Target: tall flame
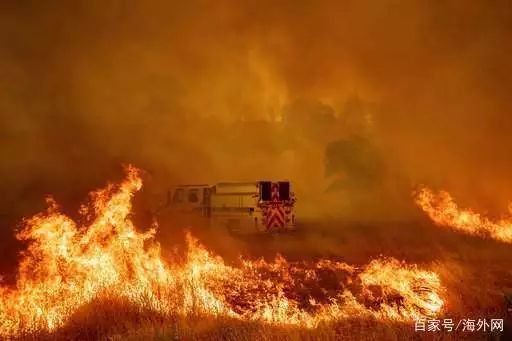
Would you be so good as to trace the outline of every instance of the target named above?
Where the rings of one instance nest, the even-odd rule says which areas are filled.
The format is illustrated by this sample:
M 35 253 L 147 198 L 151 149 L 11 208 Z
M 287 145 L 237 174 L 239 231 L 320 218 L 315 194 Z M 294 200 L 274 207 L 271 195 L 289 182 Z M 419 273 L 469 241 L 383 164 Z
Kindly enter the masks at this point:
M 315 262 L 290 262 L 278 255 L 272 263 L 264 260 L 241 260 L 239 266 L 229 266 L 219 257 L 212 254 L 188 233 L 187 237 L 188 251 L 184 260 L 167 261 L 162 258 L 159 245 L 154 239 L 156 226 L 143 233 L 136 230 L 130 217 L 132 196 L 143 186 L 138 169 L 128 166 L 126 180 L 118 185 L 109 185 L 104 189 L 91 193 L 91 204 L 82 206 L 80 223 L 59 212 L 58 205 L 50 199 L 47 211 L 26 220 L 17 238 L 29 242 L 27 250 L 23 253 L 15 287 L 0 286 L 0 337 L 11 337 L 44 331 L 51 332 L 65 325 L 67 320 L 82 306 L 105 297 L 120 298 L 158 313 L 179 315 L 202 314 L 209 316 L 223 316 L 272 324 L 314 327 L 323 321 L 333 321 L 356 316 L 402 321 L 406 321 L 422 316 L 436 316 L 442 308 L 443 302 L 440 296 L 442 288 L 437 274 L 390 258 L 375 259 L 361 269 L 342 262 L 323 260 Z
M 433 192 L 430 188 L 422 187 L 415 193 L 415 200 L 418 206 L 438 225 L 449 227 L 467 234 L 473 235 L 485 238 L 491 238 L 503 242 L 512 243 L 512 217 L 510 213 L 505 217 L 494 221 L 476 212 L 469 208 L 465 209 L 459 207 L 449 193 L 445 191 Z

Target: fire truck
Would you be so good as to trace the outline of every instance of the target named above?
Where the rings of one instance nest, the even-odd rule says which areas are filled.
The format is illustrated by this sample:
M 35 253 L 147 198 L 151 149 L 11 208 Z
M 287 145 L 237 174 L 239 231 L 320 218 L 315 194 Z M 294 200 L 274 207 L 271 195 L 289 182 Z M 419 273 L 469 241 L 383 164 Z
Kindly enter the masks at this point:
M 296 199 L 289 181 L 257 181 L 255 182 L 223 182 L 212 185 L 205 184 L 199 185 L 185 185 L 173 186 L 168 190 L 166 202 L 163 208 L 174 214 L 192 214 L 206 218 L 210 226 L 224 226 L 231 232 L 237 233 L 254 232 L 277 232 L 295 230 L 295 217 L 294 206 Z

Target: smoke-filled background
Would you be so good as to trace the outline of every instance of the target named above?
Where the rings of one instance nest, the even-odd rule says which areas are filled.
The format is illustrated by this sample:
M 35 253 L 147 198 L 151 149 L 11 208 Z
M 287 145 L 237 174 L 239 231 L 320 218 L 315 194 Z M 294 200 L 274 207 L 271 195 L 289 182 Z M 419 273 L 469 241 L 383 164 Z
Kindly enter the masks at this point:
M 503 210 L 512 194 L 512 105 L 509 96 L 512 86 L 512 4 L 507 1 L 413 1 L 336 1 L 330 2 L 296 1 L 133 2 L 131 1 L 4 1 L 0 6 L 0 177 L 2 230 L 12 234 L 13 222 L 44 207 L 43 196 L 52 192 L 60 202 L 79 202 L 89 190 L 121 176 L 121 163 L 132 163 L 147 171 L 148 191 L 164 193 L 168 184 L 271 179 L 291 179 L 298 199 L 298 217 L 334 217 L 346 219 L 408 219 L 416 213 L 410 198 L 411 190 L 420 183 L 447 188 L 464 203 L 490 210 Z

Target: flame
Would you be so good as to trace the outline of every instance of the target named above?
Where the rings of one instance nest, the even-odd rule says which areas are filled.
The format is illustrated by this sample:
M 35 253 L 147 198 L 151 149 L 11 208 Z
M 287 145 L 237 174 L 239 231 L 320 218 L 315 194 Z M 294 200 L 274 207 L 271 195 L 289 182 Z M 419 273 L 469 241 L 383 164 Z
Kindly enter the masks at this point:
M 512 243 L 512 217 L 510 213 L 505 217 L 494 221 L 470 209 L 465 209 L 459 208 L 449 193 L 445 191 L 441 191 L 434 193 L 430 188 L 422 187 L 415 193 L 415 200 L 418 206 L 438 225 L 449 227 L 468 234 L 485 238 L 490 238 L 507 243 Z M 509 211 L 512 212 L 511 207 L 509 205 Z
M 408 321 L 421 316 L 435 316 L 440 313 L 443 303 L 441 296 L 442 288 L 437 274 L 390 258 L 375 259 L 365 266 L 357 267 L 331 260 L 290 262 L 278 255 L 274 261 L 241 259 L 238 266 L 227 265 L 222 258 L 211 253 L 188 233 L 185 259 L 164 260 L 155 237 L 156 226 L 143 233 L 136 230 L 130 217 L 132 196 L 143 186 L 138 169 L 128 166 L 126 180 L 116 186 L 110 184 L 104 189 L 91 193 L 91 202 L 80 209 L 81 218 L 79 223 L 60 212 L 56 203 L 50 199 L 47 211 L 24 221 L 24 227 L 17 235 L 18 239 L 28 241 L 28 248 L 22 255 L 16 285 L 12 287 L 0 286 L 0 336 L 8 338 L 42 331 L 51 332 L 65 325 L 67 320 L 81 307 L 103 297 L 117 297 L 161 314 L 223 316 L 272 324 L 291 325 L 312 328 L 321 323 L 356 317 L 372 317 L 397 321 Z

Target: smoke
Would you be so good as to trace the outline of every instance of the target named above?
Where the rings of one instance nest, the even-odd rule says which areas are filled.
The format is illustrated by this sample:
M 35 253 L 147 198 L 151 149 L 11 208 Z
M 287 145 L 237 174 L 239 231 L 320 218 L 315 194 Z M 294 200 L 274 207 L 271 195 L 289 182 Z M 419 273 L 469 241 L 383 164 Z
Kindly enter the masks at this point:
M 338 140 L 327 145 L 326 153 L 327 161 L 326 170 L 326 174 L 329 175 L 341 173 L 342 179 L 335 181 L 330 188 L 335 191 L 337 188 L 358 189 L 370 189 L 381 183 L 384 171 L 380 155 L 373 145 L 367 140 L 359 137 L 352 137 L 354 138 Z
M 445 187 L 467 200 L 490 209 L 504 206 L 511 193 L 512 110 L 508 97 L 512 84 L 510 3 L 504 2 L 483 3 L 418 1 L 405 4 L 394 1 L 301 2 L 226 1 L 197 3 L 100 1 L 57 2 L 20 1 L 1 5 L 0 18 L 0 136 L 2 211 L 14 220 L 40 209 L 43 194 L 54 193 L 60 201 L 73 203 L 82 199 L 87 191 L 121 175 L 119 164 L 132 163 L 148 171 L 148 191 L 156 193 L 172 183 L 229 181 L 286 178 L 293 181 L 301 214 L 344 217 L 407 217 L 414 210 L 410 204 L 410 188 L 419 182 Z

